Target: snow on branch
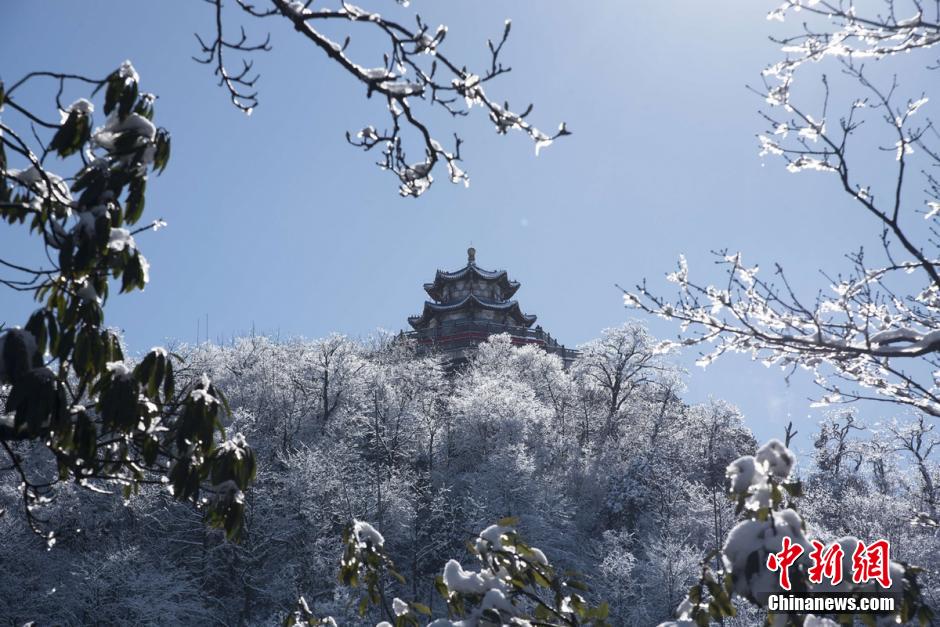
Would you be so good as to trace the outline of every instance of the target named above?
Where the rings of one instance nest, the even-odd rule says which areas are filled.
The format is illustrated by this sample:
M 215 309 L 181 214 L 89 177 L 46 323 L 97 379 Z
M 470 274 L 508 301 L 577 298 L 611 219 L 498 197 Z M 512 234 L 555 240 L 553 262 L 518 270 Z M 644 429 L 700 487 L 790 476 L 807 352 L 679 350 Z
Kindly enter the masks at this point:
M 780 265 L 775 266 L 772 280 L 742 262 L 739 254 L 716 253 L 726 279 L 715 284 L 692 280 L 685 260 L 666 278 L 679 286 L 676 299 L 663 298 L 644 283 L 625 293 L 625 304 L 679 322 L 681 331 L 677 345 L 710 345 L 698 362 L 704 366 L 727 352 L 741 352 L 791 372 L 799 367 L 811 371 L 825 392 L 819 403 L 843 403 L 866 399 L 897 403 L 940 417 L 940 300 L 940 237 L 935 223 L 940 212 L 940 185 L 935 174 L 940 164 L 940 137 L 929 116 L 930 98 L 922 91 L 901 95 L 903 82 L 897 75 L 885 81 L 864 65 L 864 60 L 883 59 L 886 64 L 899 52 L 928 50 L 940 40 L 940 2 L 933 2 L 929 17 L 924 2 L 874 2 L 884 10 L 866 15 L 860 3 L 811 0 L 788 0 L 769 17 L 781 20 L 798 12 L 803 22 L 800 34 L 776 39 L 785 58 L 763 70 L 763 87 L 754 89 L 769 105 L 761 114 L 768 127 L 758 137 L 761 155 L 782 159 L 789 173 L 818 172 L 830 179 L 874 227 L 881 244 L 872 252 L 861 247 L 846 256 L 852 267 L 847 275 L 825 276 L 827 284 L 811 302 L 797 295 Z M 812 67 L 818 67 L 823 89 L 815 106 L 806 104 L 793 86 L 805 80 Z M 837 72 L 825 74 L 828 62 Z
M 861 60 L 876 59 L 911 51 L 930 48 L 940 42 L 940 3 L 935 2 L 884 0 L 877 2 L 861 3 L 853 1 L 785 0 L 780 6 L 768 14 L 768 20 L 783 22 L 788 17 L 802 20 L 802 32 L 796 35 L 772 38 L 787 56 L 784 60 L 768 67 L 763 74 L 777 78 L 784 94 L 795 71 L 808 61 L 819 61 L 827 57 Z M 880 9 L 872 9 L 871 5 L 880 5 Z
M 371 125 L 345 135 L 349 143 L 365 151 L 376 150 L 382 154 L 377 166 L 396 174 L 401 196 L 418 197 L 432 185 L 434 168 L 442 164 L 451 183 L 469 184 L 469 177 L 460 166 L 462 139 L 455 134 L 449 149 L 436 137 L 425 118 L 425 110 L 439 106 L 454 118 L 466 116 L 475 106 L 485 111 L 500 135 L 515 129 L 524 133 L 534 142 L 536 155 L 560 137 L 570 134 L 564 123 L 551 133 L 544 132 L 527 121 L 533 106 L 517 111 L 489 96 L 488 82 L 512 70 L 501 61 L 501 53 L 511 31 L 511 22 L 506 20 L 500 39 L 487 41 L 490 59 L 487 67 L 474 72 L 465 64 L 448 56 L 442 48 L 449 29 L 446 25 L 432 26 L 416 15 L 413 27 L 344 1 L 330 7 L 297 0 L 269 0 L 268 7 L 260 8 L 243 0 L 236 3 L 244 13 L 256 18 L 283 18 L 289 20 L 295 30 L 366 87 L 366 98 L 377 96 L 385 101 L 390 125 L 381 131 Z M 208 0 L 216 8 L 213 37 L 197 36 L 202 56 L 194 58 L 201 63 L 213 66 L 220 85 L 228 91 L 233 104 L 248 115 L 258 103 L 258 94 L 254 87 L 258 77 L 247 55 L 270 50 L 269 37 L 257 42 L 251 41 L 242 27 L 237 38 L 227 38 L 222 0 Z M 361 29 L 363 37 L 377 36 L 386 41 L 389 49 L 379 62 L 359 63 L 348 52 L 353 30 Z M 332 40 L 322 29 L 328 24 L 347 27 L 350 32 L 342 43 Z M 229 52 L 243 55 L 241 69 L 229 70 L 225 56 Z M 417 156 L 406 152 L 406 134 L 415 137 Z M 409 2 L 398 0 L 399 5 L 407 7 Z
M 849 256 L 855 268 L 850 275 L 833 279 L 827 290 L 821 290 L 812 303 L 804 302 L 793 291 L 781 266 L 776 266 L 774 274 L 779 283 L 759 277 L 759 268 L 745 266 L 739 254 L 716 252 L 717 263 L 725 268 L 726 280 L 721 284 L 702 284 L 685 277 L 678 282 L 678 295 L 673 301 L 653 293 L 644 281 L 633 291 L 624 291 L 625 305 L 680 322 L 681 333 L 677 345 L 709 346 L 697 363 L 704 367 L 725 353 L 745 353 L 769 366 L 776 365 L 791 372 L 799 367 L 813 372 L 817 382 L 826 392 L 821 404 L 855 401 L 864 398 L 889 401 L 910 406 L 940 417 L 940 389 L 935 375 L 924 377 L 913 361 L 921 360 L 940 372 L 940 302 L 934 282 L 912 297 L 898 296 L 892 282 L 909 280 L 908 274 L 920 266 L 915 262 L 869 269 L 862 251 Z

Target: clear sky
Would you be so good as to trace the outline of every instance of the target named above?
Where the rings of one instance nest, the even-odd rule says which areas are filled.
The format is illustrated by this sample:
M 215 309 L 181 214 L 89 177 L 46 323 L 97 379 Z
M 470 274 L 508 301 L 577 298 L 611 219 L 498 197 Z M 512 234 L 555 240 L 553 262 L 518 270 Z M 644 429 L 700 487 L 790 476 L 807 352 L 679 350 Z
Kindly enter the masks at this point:
M 447 23 L 449 56 L 484 64 L 486 38 L 498 36 L 505 18 L 513 18 L 513 32 L 504 54 L 514 71 L 488 89 L 516 105 L 535 102 L 533 121 L 550 131 L 564 119 L 574 134 L 534 156 L 532 144 L 522 136 L 499 137 L 480 114 L 439 128 L 446 139 L 454 128 L 467 140 L 462 153 L 472 182 L 468 190 L 441 180 L 419 200 L 398 198 L 394 177 L 373 167 L 374 158 L 345 145 L 344 131 L 386 123 L 382 102 L 364 99 L 365 90 L 280 20 L 248 21 L 249 33 L 271 32 L 274 50 L 259 57 L 261 104 L 249 119 L 229 105 L 208 69 L 190 60 L 197 51 L 193 32 L 210 30 L 212 7 L 196 1 L 7 2 L 0 11 L 0 78 L 9 82 L 30 70 L 49 69 L 103 76 L 128 57 L 140 73 L 142 89 L 159 95 L 156 121 L 173 133 L 173 155 L 166 173 L 149 184 L 146 216 L 166 218 L 169 228 L 137 238 L 152 267 L 147 291 L 110 298 L 107 321 L 122 328 L 133 351 L 173 339 L 195 341 L 197 320 L 208 314 L 212 338 L 243 334 L 252 327 L 284 336 L 367 335 L 377 328 L 400 330 L 423 303 L 422 285 L 436 270 L 462 267 L 471 241 L 483 268 L 505 268 L 523 285 L 516 297 L 560 341 L 574 346 L 631 317 L 614 284 L 634 285 L 645 277 L 669 291 L 662 277 L 685 252 L 694 275 L 719 279 L 707 251 L 722 247 L 744 251 L 747 262 L 783 263 L 799 288 L 811 295 L 823 281 L 816 270 L 844 268 L 843 255 L 874 230 L 821 174 L 788 174 L 779 162 L 758 158 L 759 99 L 744 87 L 758 82 L 761 68 L 778 58 L 765 14 L 775 3 L 730 1 L 608 0 L 582 4 L 534 0 L 412 1 L 412 6 L 432 24 Z M 813 390 L 805 376 L 788 388 L 779 373 L 743 358 L 722 360 L 705 371 L 693 366 L 693 352 L 681 358 L 690 371 L 688 399 L 724 398 L 740 406 L 758 436 L 780 435 L 790 412 L 805 436 L 812 430 L 806 398 Z M 7 290 L 0 293 L 3 321 L 22 324 L 33 304 Z M 17 252 L 38 245 L 20 230 L 0 228 L 0 250 Z M 359 1 L 366 8 L 389 12 L 398 10 L 391 0 Z M 676 328 L 659 320 L 646 320 L 658 336 L 673 336 Z M 360 59 L 365 67 L 381 64 L 373 57 Z

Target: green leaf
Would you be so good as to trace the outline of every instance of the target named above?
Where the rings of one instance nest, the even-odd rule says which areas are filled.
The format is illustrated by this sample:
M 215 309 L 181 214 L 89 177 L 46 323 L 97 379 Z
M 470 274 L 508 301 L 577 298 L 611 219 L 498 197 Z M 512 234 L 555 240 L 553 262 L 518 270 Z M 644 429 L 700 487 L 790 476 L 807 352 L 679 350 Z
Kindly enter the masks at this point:
M 440 596 L 445 600 L 449 598 L 449 590 L 443 580 L 442 576 L 437 576 L 435 580 L 435 588 Z
M 138 100 L 133 110 L 133 112 L 149 120 L 153 120 L 153 103 L 152 98 L 143 97 Z
M 145 204 L 146 178 L 142 177 L 132 179 L 128 186 L 128 193 L 125 203 L 125 221 L 129 224 L 135 224 L 141 217 L 143 213 Z
M 137 381 L 130 377 L 112 377 L 109 383 L 102 393 L 98 405 L 105 428 L 117 428 L 128 433 L 136 428 L 139 418 L 139 410 L 138 403 L 139 387 Z
M 157 131 L 155 139 L 155 152 L 153 164 L 153 170 L 162 173 L 165 169 L 169 161 L 171 150 L 171 140 L 169 132 L 162 128 Z
M 155 463 L 159 450 L 159 442 L 153 436 L 144 438 L 142 449 L 144 460 L 147 465 L 152 465 Z
M 137 100 L 138 96 L 138 86 L 136 81 L 127 79 L 123 79 L 124 83 L 121 95 L 118 104 L 118 115 L 121 120 L 125 119 L 132 111 Z
M 129 292 L 135 289 L 144 289 L 146 285 L 146 277 L 139 252 L 135 251 L 129 255 L 123 270 L 121 293 Z
M 107 79 L 107 86 L 105 96 L 104 113 L 109 114 L 114 110 L 122 96 L 124 89 L 124 79 L 119 75 L 119 71 L 114 71 Z
M 43 310 L 36 310 L 30 317 L 24 329 L 29 332 L 35 339 L 37 344 L 37 352 L 39 356 L 43 355 L 46 351 L 48 337 L 46 329 L 46 312 Z
M 78 152 L 90 137 L 90 120 L 86 114 L 78 111 L 71 111 L 63 124 L 59 127 L 50 144 L 49 148 L 58 153 L 60 157 L 67 157 Z
M 89 334 L 84 331 L 80 331 L 77 337 L 74 351 L 72 354 L 72 366 L 78 376 L 83 376 L 90 371 L 91 365 L 89 339 Z
M 166 367 L 166 372 L 163 381 L 163 394 L 164 402 L 168 402 L 173 398 L 175 391 L 175 377 L 174 377 L 172 361 L 167 358 Z

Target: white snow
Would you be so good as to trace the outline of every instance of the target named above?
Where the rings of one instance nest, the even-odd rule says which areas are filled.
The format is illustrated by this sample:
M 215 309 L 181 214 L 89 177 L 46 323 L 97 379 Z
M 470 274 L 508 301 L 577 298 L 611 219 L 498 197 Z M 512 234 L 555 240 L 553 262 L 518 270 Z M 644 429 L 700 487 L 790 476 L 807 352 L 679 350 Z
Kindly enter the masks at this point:
M 116 378 L 127 377 L 131 372 L 127 365 L 122 361 L 106 362 L 106 369 Z
M 344 1 L 340 13 L 345 13 L 350 19 L 373 18 L 373 14 L 360 7 Z
M 378 137 L 376 129 L 371 125 L 364 128 L 357 133 L 357 137 L 361 139 L 372 140 L 376 140 Z
M 371 80 L 386 80 L 395 77 L 384 67 L 379 67 L 375 68 L 360 68 L 360 70 L 365 77 Z
M 763 156 L 768 154 L 779 155 L 783 155 L 783 150 L 780 145 L 765 135 L 759 135 L 758 137 L 761 149 L 759 156 Z
M 688 282 L 688 266 L 687 261 L 684 255 L 680 253 L 678 260 L 678 271 L 671 273 L 669 273 L 665 276 L 667 281 L 681 285 L 686 285 Z
M 109 151 L 114 149 L 117 138 L 125 132 L 133 133 L 146 142 L 152 141 L 156 133 L 156 128 L 150 120 L 136 113 L 131 113 L 122 122 L 114 111 L 107 119 L 104 126 L 97 128 L 92 135 L 92 140 L 96 145 Z
M 378 85 L 381 89 L 394 96 L 403 97 L 422 94 L 425 90 L 424 86 L 418 83 L 403 81 L 383 81 Z
M 139 76 L 132 64 L 130 60 L 125 60 L 121 65 L 118 71 L 118 75 L 122 78 L 124 78 L 126 83 L 130 81 L 135 82 L 139 82 Z
M 533 547 L 529 547 L 534 556 L 535 561 L 543 565 L 548 565 L 548 561 L 544 553 L 540 549 Z
M 929 98 L 925 97 L 920 98 L 920 99 L 910 102 L 907 107 L 906 116 L 910 116 L 914 114 L 925 104 L 929 101 Z
M 48 197 L 52 200 L 64 204 L 70 204 L 72 199 L 69 187 L 61 177 L 51 172 L 40 171 L 35 165 L 23 170 L 11 169 L 6 171 L 7 177 L 17 181 L 44 199 Z M 51 184 L 51 193 L 48 189 Z
M 789 537 L 794 545 L 799 544 L 805 549 L 800 559 L 805 560 L 812 548 L 802 532 L 802 523 L 798 514 L 790 508 L 777 512 L 773 512 L 770 519 L 765 521 L 747 520 L 740 522 L 729 532 L 722 550 L 722 558 L 727 571 L 741 574 L 735 580 L 735 591 L 742 596 L 752 596 L 762 604 L 766 604 L 769 595 L 780 591 L 778 573 L 763 567 L 770 553 L 775 553 L 781 550 L 784 537 Z M 748 561 L 755 552 L 760 567 L 748 577 L 745 577 Z
M 392 604 L 392 608 L 396 616 L 403 616 L 407 614 L 410 610 L 409 605 L 404 601 L 397 597 L 394 597 Z
M 142 278 L 144 284 L 149 283 L 149 271 L 150 265 L 148 260 L 143 255 L 138 253 L 138 260 L 141 268 L 142 274 Z
M 128 229 L 122 228 L 111 228 L 110 232 L 108 248 L 115 251 L 120 252 L 126 250 L 130 251 L 136 249 L 136 244 Z
M 237 433 L 231 438 L 222 443 L 219 447 L 223 452 L 232 453 L 238 461 L 247 455 L 248 445 L 244 435 L 240 433 Z
M 216 398 L 209 393 L 206 389 L 196 388 L 190 394 L 191 399 L 196 402 L 200 402 L 201 401 L 208 405 L 214 404 L 218 402 Z
M 746 494 L 753 482 L 756 474 L 758 474 L 757 461 L 754 456 L 742 456 L 727 466 L 726 475 L 731 483 L 730 488 L 730 492 L 739 495 Z
M 89 301 L 94 301 L 101 305 L 102 300 L 93 286 L 90 282 L 86 281 L 76 290 L 76 296 L 81 299 Z
M 516 611 L 510 600 L 506 597 L 503 591 L 498 589 L 490 589 L 485 594 L 479 609 L 481 613 L 490 609 L 504 612 L 513 616 Z
M 487 548 L 491 548 L 494 550 L 500 550 L 503 548 L 502 539 L 503 535 L 514 530 L 510 527 L 507 527 L 494 524 L 488 527 L 481 532 L 475 546 L 479 552 Z M 489 546 L 484 545 L 484 540 Z
M 898 141 L 895 143 L 896 151 L 896 160 L 900 161 L 903 156 L 911 154 L 914 152 L 910 139 L 906 138 Z
M 384 537 L 371 525 L 367 522 L 354 520 L 353 531 L 360 548 L 366 548 L 369 542 L 374 547 L 382 547 L 384 544 Z
M 480 77 L 475 74 L 468 73 L 465 77 L 452 79 L 452 84 L 455 88 L 457 92 L 465 97 L 466 106 L 471 109 L 474 104 L 479 103 L 479 99 L 482 94 L 482 88 L 480 84 Z
M 450 559 L 445 566 L 443 574 L 443 580 L 449 591 L 460 594 L 482 594 L 491 589 L 503 589 L 503 584 L 495 576 L 487 572 L 477 572 L 465 571 L 458 561 Z
M 290 11 L 294 13 L 299 15 L 303 15 L 306 10 L 305 3 L 300 0 L 294 0 L 289 3 L 288 7 Z
M 84 98 L 79 98 L 67 107 L 65 111 L 71 112 L 73 111 L 85 114 L 90 114 L 94 112 L 94 105 L 88 100 Z
M 774 438 L 759 448 L 756 454 L 756 461 L 761 464 L 770 476 L 779 479 L 785 479 L 789 476 L 795 462 L 795 455 L 779 440 Z
M 533 134 L 535 141 L 535 155 L 538 156 L 543 148 L 547 148 L 549 146 L 553 144 L 554 139 L 553 141 L 550 137 L 539 131 L 535 130 Z
M 60 124 L 64 124 L 72 112 L 76 112 L 83 115 L 91 115 L 94 111 L 94 105 L 88 100 L 84 98 L 79 98 L 63 110 L 60 113 Z
M 787 170 L 792 173 L 796 173 L 805 170 L 814 170 L 824 172 L 831 172 L 836 171 L 834 167 L 824 161 L 803 155 L 798 157 L 787 165 Z

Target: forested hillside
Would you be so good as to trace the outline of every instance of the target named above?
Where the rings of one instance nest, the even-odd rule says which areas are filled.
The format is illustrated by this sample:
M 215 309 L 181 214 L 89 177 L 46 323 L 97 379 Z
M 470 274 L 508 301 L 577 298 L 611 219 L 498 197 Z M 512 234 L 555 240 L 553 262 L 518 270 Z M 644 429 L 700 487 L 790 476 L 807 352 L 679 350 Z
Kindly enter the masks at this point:
M 149 485 L 126 501 L 63 484 L 39 512 L 59 534 L 51 551 L 26 525 L 16 476 L 6 472 L 2 486 L 0 612 L 10 623 L 185 624 L 274 624 L 282 621 L 302 595 L 317 615 L 331 615 L 342 625 L 387 619 L 380 607 L 363 619 L 357 615 L 358 593 L 337 581 L 344 529 L 351 519 L 367 520 L 384 534 L 386 550 L 407 582 L 384 581 L 386 595 L 427 604 L 438 616 L 445 610 L 433 583 L 451 557 L 472 565 L 466 543 L 495 520 L 517 517 L 519 532 L 559 568 L 581 572 L 592 602 L 608 601 L 613 625 L 650 625 L 669 618 L 698 576 L 700 559 L 721 542 L 735 521 L 734 504 L 725 497 L 725 471 L 729 463 L 758 446 L 733 406 L 719 401 L 693 406 L 682 401 L 684 375 L 640 326 L 629 323 L 582 347 L 581 358 L 566 372 L 557 358 L 532 347 L 513 347 L 506 335 L 490 338 L 464 369 L 450 375 L 434 357 L 417 357 L 412 346 L 392 336 L 361 342 L 338 336 L 314 341 L 247 337 L 227 345 L 178 346 L 185 365 L 176 372 L 181 380 L 209 375 L 226 393 L 233 412 L 227 435 L 242 434 L 253 444 L 259 467 L 256 483 L 243 496 L 247 513 L 241 543 L 225 542 L 223 531 L 207 528 L 196 508 L 173 499 L 165 485 Z M 940 541 L 933 530 L 906 523 L 925 504 L 924 477 L 936 477 L 937 467 L 929 459 L 918 467 L 915 450 L 903 450 L 918 425 L 865 430 L 851 413 L 833 414 L 815 437 L 816 459 L 799 471 L 807 490 L 801 506 L 816 535 L 827 539 L 858 532 L 891 539 L 895 558 L 927 565 L 940 563 Z M 935 572 L 922 576 L 928 600 L 938 601 L 940 583 Z M 754 624 L 758 617 L 742 603 L 737 624 Z M 20 443 L 21 453 L 38 467 L 33 443 Z

